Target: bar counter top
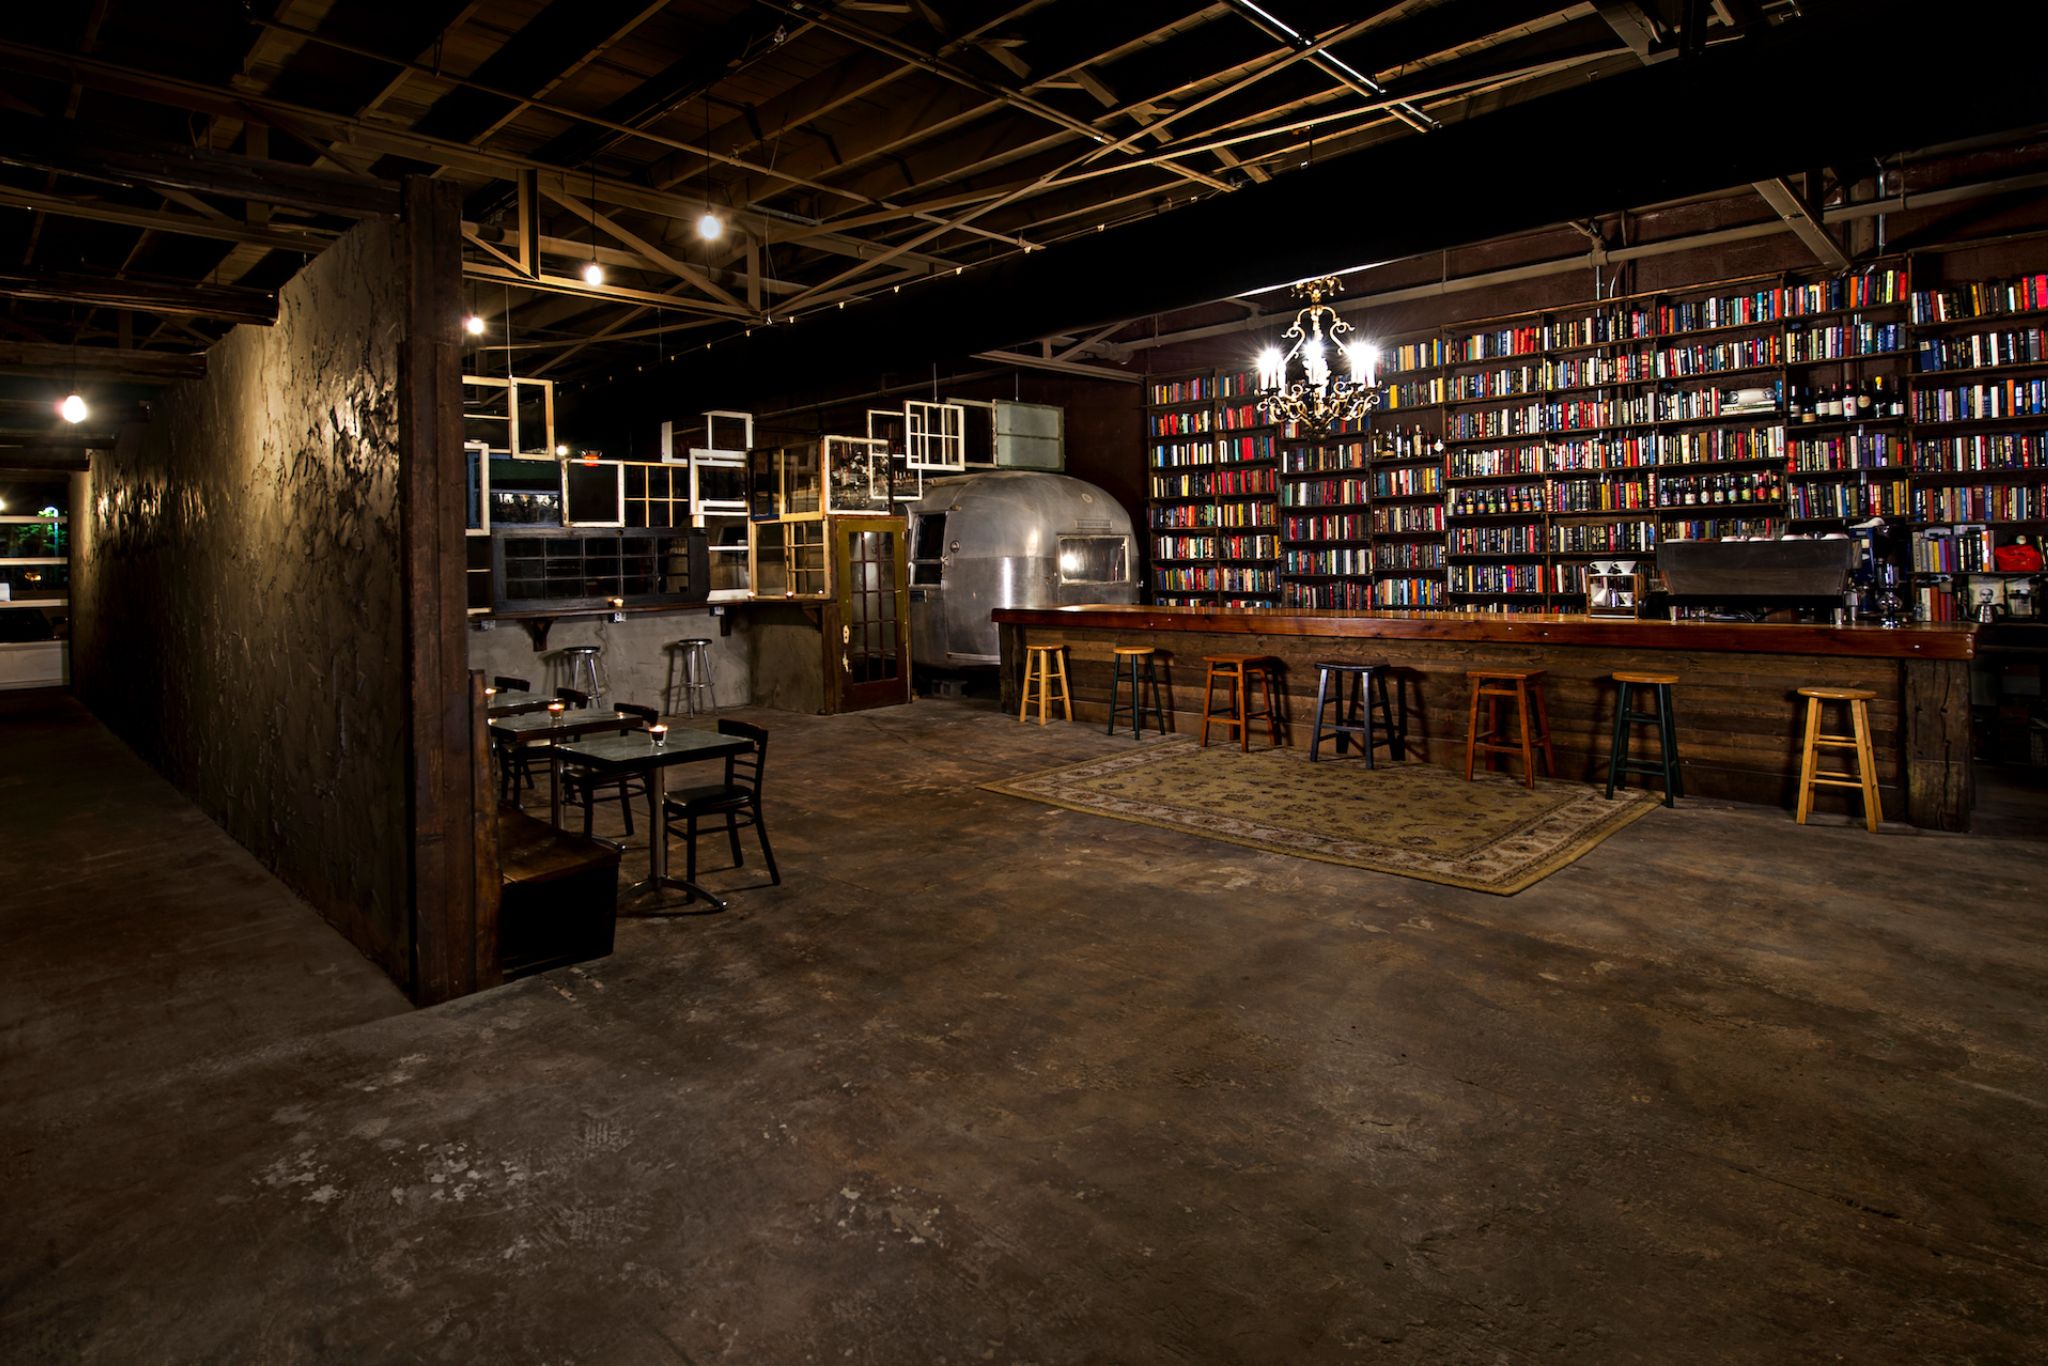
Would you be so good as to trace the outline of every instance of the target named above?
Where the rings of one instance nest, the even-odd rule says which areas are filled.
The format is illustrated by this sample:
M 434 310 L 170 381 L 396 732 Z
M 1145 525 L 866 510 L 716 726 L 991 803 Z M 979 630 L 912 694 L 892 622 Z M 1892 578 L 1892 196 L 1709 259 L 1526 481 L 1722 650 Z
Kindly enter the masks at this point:
M 1975 657 L 1976 623 L 1925 623 L 1888 628 L 1875 625 L 1836 626 L 1810 623 L 1740 623 L 1599 618 L 1567 613 L 1469 613 L 1448 611 L 1252 609 L 1098 604 L 994 610 L 992 619 L 1002 626 L 1368 639 L 1463 641 L 1518 645 L 1579 646 L 1653 650 L 1963 661 Z

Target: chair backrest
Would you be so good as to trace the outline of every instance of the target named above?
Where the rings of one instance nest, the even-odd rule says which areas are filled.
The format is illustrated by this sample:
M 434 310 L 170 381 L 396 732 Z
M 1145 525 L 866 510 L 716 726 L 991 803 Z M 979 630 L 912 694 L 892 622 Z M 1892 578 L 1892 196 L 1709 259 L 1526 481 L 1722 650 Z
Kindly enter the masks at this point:
M 749 790 L 757 799 L 760 794 L 769 734 L 765 728 L 742 721 L 722 718 L 717 721 L 717 730 L 722 735 L 747 738 L 752 741 L 752 750 L 736 755 L 728 756 L 726 764 L 726 786 Z
M 644 723 L 650 725 L 659 720 L 659 711 L 653 707 L 621 702 L 614 702 L 613 707 L 617 712 L 639 718 Z
M 558 687 L 556 691 L 556 698 L 572 707 L 581 709 L 589 707 L 590 703 L 589 695 L 577 690 L 565 687 Z
M 506 676 L 496 676 L 493 680 L 493 686 L 501 691 L 513 691 L 524 692 L 531 691 L 532 684 L 528 679 Z

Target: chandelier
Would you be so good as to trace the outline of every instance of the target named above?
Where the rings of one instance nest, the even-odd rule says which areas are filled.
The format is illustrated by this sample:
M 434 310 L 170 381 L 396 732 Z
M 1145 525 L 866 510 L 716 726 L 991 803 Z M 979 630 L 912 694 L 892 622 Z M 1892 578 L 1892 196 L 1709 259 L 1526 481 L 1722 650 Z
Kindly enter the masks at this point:
M 1308 300 L 1284 335 L 1294 345 L 1284 353 L 1277 347 L 1266 348 L 1258 357 L 1257 390 L 1261 405 L 1271 420 L 1324 431 L 1336 424 L 1360 419 L 1382 402 L 1377 373 L 1379 357 L 1377 348 L 1363 341 L 1344 342 L 1343 336 L 1355 330 L 1323 300 L 1341 291 L 1341 282 L 1332 275 L 1294 285 L 1295 296 Z M 1290 378 L 1290 370 L 1299 359 L 1300 378 Z

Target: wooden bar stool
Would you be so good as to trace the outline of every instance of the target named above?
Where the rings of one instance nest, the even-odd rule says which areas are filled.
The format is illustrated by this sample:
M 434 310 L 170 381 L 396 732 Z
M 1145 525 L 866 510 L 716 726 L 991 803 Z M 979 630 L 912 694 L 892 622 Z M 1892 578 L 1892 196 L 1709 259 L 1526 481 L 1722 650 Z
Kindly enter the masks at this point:
M 1489 669 L 1466 671 L 1472 687 L 1468 719 L 1467 780 L 1471 782 L 1477 753 L 1520 755 L 1524 765 L 1526 786 L 1533 788 L 1538 753 L 1548 774 L 1555 774 L 1555 762 L 1541 685 L 1543 670 L 1506 670 Z M 1514 701 L 1519 725 L 1519 741 L 1507 743 L 1500 728 L 1499 705 L 1502 700 Z M 1486 706 L 1485 729 L 1480 729 L 1480 711 L 1482 699 Z M 1531 730 L 1531 709 L 1534 713 L 1535 731 Z
M 1125 675 L 1125 664 L 1129 663 L 1130 708 L 1133 739 L 1140 738 L 1145 708 L 1143 686 L 1149 683 L 1152 693 L 1152 711 L 1161 735 L 1169 733 L 1163 711 L 1162 683 L 1156 667 L 1158 652 L 1153 646 L 1113 646 L 1113 672 L 1109 716 L 1105 734 L 1115 734 L 1119 691 Z
M 1224 654 L 1204 657 L 1208 668 L 1205 682 L 1201 745 L 1208 746 L 1210 724 L 1236 728 L 1242 750 L 1248 750 L 1249 721 L 1263 717 L 1268 723 L 1269 743 L 1278 745 L 1277 724 L 1272 683 L 1275 662 L 1271 657 L 1251 654 Z M 1214 707 L 1213 690 L 1220 679 L 1232 689 L 1229 704 L 1221 713 Z M 1258 711 L 1249 710 L 1249 695 L 1254 683 L 1263 684 L 1264 708 Z
M 1868 705 L 1877 695 L 1873 691 L 1847 688 L 1805 687 L 1796 690 L 1807 702 L 1800 785 L 1796 813 L 1797 823 L 1806 824 L 1816 786 L 1861 789 L 1866 827 L 1871 832 L 1876 832 L 1882 819 L 1881 800 L 1877 784 L 1874 757 L 1869 734 Z M 1848 702 L 1853 726 L 1851 735 L 1826 734 L 1821 731 L 1824 702 Z M 1855 773 L 1822 773 L 1818 766 L 1818 751 L 1823 748 L 1852 750 L 1855 756 Z
M 1633 672 L 1615 672 L 1611 677 L 1618 685 L 1615 723 L 1610 749 L 1606 795 L 1611 801 L 1619 778 L 1628 773 L 1662 777 L 1666 807 L 1675 806 L 1675 798 L 1683 795 L 1681 764 L 1676 739 L 1671 687 L 1680 681 L 1676 674 Z M 1630 758 L 1633 724 L 1656 724 L 1660 750 L 1659 759 L 1655 762 Z M 1656 712 L 1632 710 L 1632 698 L 1635 688 L 1650 688 L 1656 702 Z
M 1049 702 L 1056 699 L 1061 703 L 1066 721 L 1073 719 L 1063 645 L 1027 645 L 1026 668 L 1019 713 L 1020 722 L 1025 721 L 1034 698 L 1033 687 L 1035 681 L 1038 710 L 1038 723 L 1042 726 L 1047 723 Z M 1057 694 L 1053 692 L 1053 684 L 1057 684 Z
M 1364 737 L 1361 747 L 1368 769 L 1375 767 L 1374 749 L 1383 742 L 1396 762 L 1404 758 L 1404 737 L 1395 725 L 1387 692 L 1385 663 L 1318 662 L 1316 714 L 1311 743 L 1310 762 L 1320 761 L 1320 745 L 1326 737 L 1335 741 L 1338 755 L 1344 755 L 1350 734 Z M 1373 713 L 1376 704 L 1385 739 L 1376 738 Z M 1335 720 L 1325 725 L 1325 707 L 1333 702 L 1337 708 Z M 1335 697 L 1329 697 L 1329 682 L 1335 674 L 1337 686 Z

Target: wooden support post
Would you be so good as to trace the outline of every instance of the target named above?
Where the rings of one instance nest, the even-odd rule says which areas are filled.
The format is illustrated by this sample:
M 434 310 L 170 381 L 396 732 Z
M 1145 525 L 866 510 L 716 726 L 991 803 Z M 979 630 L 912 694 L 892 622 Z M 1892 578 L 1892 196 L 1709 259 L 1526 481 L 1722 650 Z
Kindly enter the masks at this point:
M 480 945 L 489 938 L 495 957 L 495 925 L 479 925 L 475 816 L 474 687 L 466 659 L 465 467 L 461 427 L 460 260 L 461 202 L 456 184 L 414 176 L 403 184 L 403 219 L 408 250 L 405 334 L 400 349 L 400 495 L 408 694 L 406 741 L 411 850 L 409 886 L 412 916 L 412 998 L 424 1005 L 476 991 Z
M 1969 665 L 1964 661 L 1907 659 L 1901 662 L 1900 718 L 1903 731 L 1902 749 L 1908 820 L 1917 827 L 1966 832 L 1974 794 L 1971 758 Z
M 998 626 L 999 644 L 999 669 L 1001 692 L 1001 708 L 1006 712 L 1021 706 L 1019 670 L 1023 652 L 1023 627 L 1003 624 Z
M 475 926 L 472 959 L 475 988 L 482 989 L 500 984 L 503 979 L 498 950 L 498 914 L 503 882 L 497 839 L 497 793 L 493 778 L 483 671 L 472 671 L 469 675 L 471 777 L 473 793 L 472 826 L 474 845 Z

